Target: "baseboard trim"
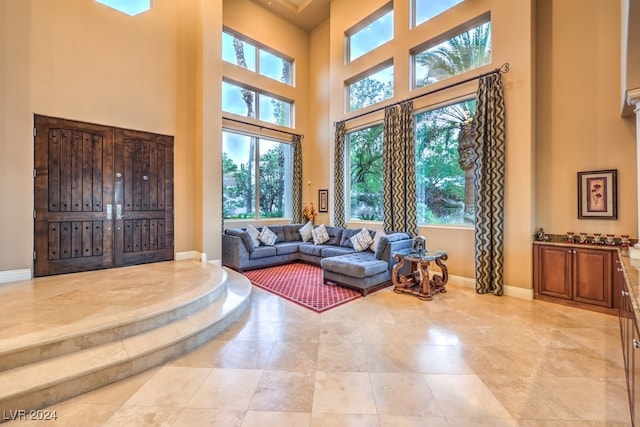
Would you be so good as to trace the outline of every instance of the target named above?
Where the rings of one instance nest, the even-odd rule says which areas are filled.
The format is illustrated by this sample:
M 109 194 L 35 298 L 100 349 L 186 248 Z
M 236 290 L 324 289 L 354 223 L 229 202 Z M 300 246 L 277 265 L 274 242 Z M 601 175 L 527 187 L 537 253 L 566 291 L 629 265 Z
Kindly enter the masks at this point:
M 186 260 L 201 260 L 201 256 L 202 254 L 197 251 L 194 250 L 190 251 L 176 252 L 175 256 L 175 260 L 177 261 Z
M 12 282 L 25 280 L 29 280 L 32 278 L 31 269 L 20 269 L 18 270 L 0 271 L 0 284 Z
M 506 285 L 504 289 L 504 295 L 523 299 L 532 300 L 534 299 L 534 294 L 533 289 L 528 289 L 512 286 Z M 475 279 L 459 276 L 449 275 L 449 283 L 450 283 L 473 289 L 475 289 Z M 438 273 L 437 271 L 434 272 Z

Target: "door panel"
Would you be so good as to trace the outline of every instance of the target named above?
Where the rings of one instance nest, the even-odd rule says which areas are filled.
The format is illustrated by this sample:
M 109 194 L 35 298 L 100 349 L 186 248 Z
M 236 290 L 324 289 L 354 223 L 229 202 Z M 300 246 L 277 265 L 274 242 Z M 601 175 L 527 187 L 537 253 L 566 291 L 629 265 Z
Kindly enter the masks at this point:
M 35 177 L 34 188 L 35 217 L 34 222 L 34 246 L 35 252 L 34 275 L 39 276 L 107 268 L 113 266 L 112 244 L 113 240 L 113 226 L 106 216 L 106 206 L 112 203 L 113 191 L 112 160 L 113 132 L 107 127 L 35 115 L 36 130 L 34 152 Z
M 172 137 L 119 129 L 115 133 L 115 199 L 116 207 L 120 206 L 120 215 L 116 215 L 115 254 L 115 265 L 125 265 L 168 260 L 173 259 L 173 144 Z
M 39 276 L 75 272 L 173 259 L 173 137 L 35 115 L 34 162 L 35 166 L 34 189 L 34 275 Z

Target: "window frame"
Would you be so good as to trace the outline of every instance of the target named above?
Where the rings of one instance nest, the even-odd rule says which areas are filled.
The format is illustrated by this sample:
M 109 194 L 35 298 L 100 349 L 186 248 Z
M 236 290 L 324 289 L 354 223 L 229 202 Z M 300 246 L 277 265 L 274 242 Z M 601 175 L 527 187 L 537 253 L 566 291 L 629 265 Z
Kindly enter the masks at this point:
M 255 96 L 254 103 L 254 111 L 255 117 L 249 117 L 241 115 L 222 109 L 224 107 L 221 102 L 222 113 L 256 120 L 261 122 L 292 129 L 295 128 L 295 102 L 293 101 L 277 95 L 271 92 L 265 91 L 249 85 L 230 79 L 223 77 L 222 82 L 239 88 L 240 89 L 248 90 L 253 92 Z M 260 97 L 263 96 L 268 97 L 283 102 L 289 106 L 288 113 L 284 115 L 289 117 L 289 124 L 274 123 L 260 118 Z
M 344 63 L 347 64 L 355 61 L 365 56 L 391 41 L 395 38 L 395 13 L 393 1 L 390 1 L 344 32 Z M 390 12 L 394 14 L 392 21 L 392 38 L 355 58 L 351 59 L 351 38 L 358 33 Z
M 254 191 L 253 200 L 254 208 L 253 217 L 249 218 L 243 218 L 225 217 L 224 206 L 222 210 L 222 217 L 223 221 L 250 221 L 279 220 L 292 218 L 293 214 L 293 205 L 292 201 L 293 185 L 293 176 L 294 148 L 291 142 L 286 140 L 246 131 L 240 130 L 236 128 L 223 126 L 221 133 L 230 133 L 250 138 L 256 138 L 256 148 L 254 154 L 253 180 L 254 184 Z M 285 204 L 283 210 L 283 216 L 279 217 L 262 217 L 260 205 L 260 161 L 261 155 L 260 146 L 262 140 L 286 145 L 289 149 L 285 154 L 285 185 L 283 197 Z M 224 201 L 224 168 L 222 171 L 223 182 L 222 195 Z M 221 153 L 225 153 L 224 148 Z
M 416 124 L 417 116 L 421 114 L 449 107 L 458 104 L 464 103 L 469 101 L 476 100 L 475 94 L 469 94 L 445 100 L 436 104 L 432 104 L 421 107 L 413 111 L 414 131 L 414 145 L 416 150 L 418 149 L 418 145 L 416 135 L 417 128 Z M 472 229 L 476 226 L 475 222 L 471 224 L 472 223 L 428 222 L 421 222 L 421 218 L 418 217 L 418 213 L 416 210 L 416 217 L 419 227 L 445 227 L 465 229 Z M 416 191 L 418 191 L 417 160 L 416 161 Z M 417 193 L 416 195 L 416 202 L 418 202 Z M 417 157 L 417 152 L 415 154 Z
M 345 179 L 344 187 L 345 213 L 345 218 L 349 221 L 361 221 L 382 223 L 383 219 L 379 220 L 375 220 L 356 218 L 353 217 L 353 213 L 351 207 L 351 186 L 352 182 L 351 171 L 351 134 L 369 129 L 375 127 L 380 126 L 382 127 L 383 149 L 384 150 L 384 120 L 375 120 L 375 121 L 351 128 L 345 131 Z M 382 178 L 383 187 L 384 189 L 384 155 L 383 153 Z M 384 210 L 382 213 L 384 219 Z
M 256 70 L 254 71 L 248 68 L 240 67 L 238 64 L 224 60 L 223 61 L 240 68 L 253 73 L 258 74 L 264 77 L 288 86 L 295 87 L 295 81 L 296 83 L 295 59 L 263 44 L 225 26 L 223 26 L 223 34 L 227 34 L 242 41 L 244 43 L 251 45 L 255 50 L 254 59 Z M 263 74 L 261 71 L 260 51 L 266 52 L 289 64 L 290 72 L 290 82 L 284 82 L 279 79 L 275 79 L 267 74 Z
M 491 33 L 491 46 L 492 56 L 491 61 L 478 67 L 470 69 L 458 74 L 453 75 L 441 80 L 421 86 L 417 86 L 418 76 L 416 70 L 417 63 L 416 58 L 419 54 L 423 53 L 430 49 L 435 47 L 469 31 L 479 27 L 488 23 L 491 27 L 491 13 L 487 12 L 475 18 L 453 28 L 431 39 L 413 47 L 409 50 L 410 58 L 410 90 L 414 91 L 422 89 L 432 85 L 477 69 L 491 65 L 493 62 L 493 36 Z
M 410 0 L 410 8 L 411 12 L 410 21 L 410 28 L 415 28 L 421 26 L 440 15 L 462 4 L 466 0 L 457 0 L 459 2 L 445 9 L 425 20 L 418 23 L 417 18 L 418 0 Z
M 395 66 L 392 58 L 388 58 L 388 59 L 352 77 L 344 82 L 344 89 L 345 93 L 344 106 L 345 113 L 352 113 L 358 111 L 362 111 L 393 98 L 395 95 Z M 392 92 L 391 97 L 376 102 L 357 109 L 351 109 L 351 86 L 387 68 L 392 68 L 393 77 L 391 81 L 392 83 Z

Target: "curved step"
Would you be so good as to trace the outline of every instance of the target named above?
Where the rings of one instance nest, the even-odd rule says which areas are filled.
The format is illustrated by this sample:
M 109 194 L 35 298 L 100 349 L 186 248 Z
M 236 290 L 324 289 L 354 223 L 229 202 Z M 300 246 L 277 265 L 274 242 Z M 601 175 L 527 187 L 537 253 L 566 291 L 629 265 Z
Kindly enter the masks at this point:
M 174 321 L 207 306 L 225 291 L 226 271 L 209 263 L 202 264 L 191 261 L 174 262 L 177 268 L 192 269 L 196 266 L 200 270 L 192 279 L 201 281 L 189 291 L 155 303 L 113 313 L 95 316 L 81 321 L 55 327 L 50 327 L 13 337 L 0 339 L 0 371 L 6 370 L 71 353 L 138 334 Z M 141 266 L 125 267 L 126 275 L 135 275 L 137 270 L 145 268 Z M 145 280 L 153 280 L 152 276 Z
M 42 408 L 77 395 L 135 374 L 154 366 L 163 363 L 189 351 L 220 333 L 243 313 L 249 305 L 251 283 L 239 273 L 227 270 L 222 292 L 216 299 L 206 306 L 181 318 L 148 330 L 116 340 L 11 369 L 0 373 L 0 410 L 4 412 Z

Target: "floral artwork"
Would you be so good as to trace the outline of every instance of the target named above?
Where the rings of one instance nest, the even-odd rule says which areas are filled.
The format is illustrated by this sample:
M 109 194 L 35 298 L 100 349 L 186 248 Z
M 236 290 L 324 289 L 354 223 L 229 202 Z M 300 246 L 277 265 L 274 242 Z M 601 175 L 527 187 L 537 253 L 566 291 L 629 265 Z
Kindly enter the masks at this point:
M 606 212 L 607 203 L 605 190 L 606 186 L 606 177 L 600 177 L 596 178 L 587 178 L 587 187 L 589 192 L 589 196 L 587 200 L 587 212 Z
M 302 213 L 303 217 L 308 221 L 314 221 L 316 216 L 317 216 L 317 211 L 312 202 L 309 205 L 305 204 L 303 208 Z
M 601 170 L 599 171 L 578 172 L 578 218 L 585 219 L 617 219 L 617 170 Z

